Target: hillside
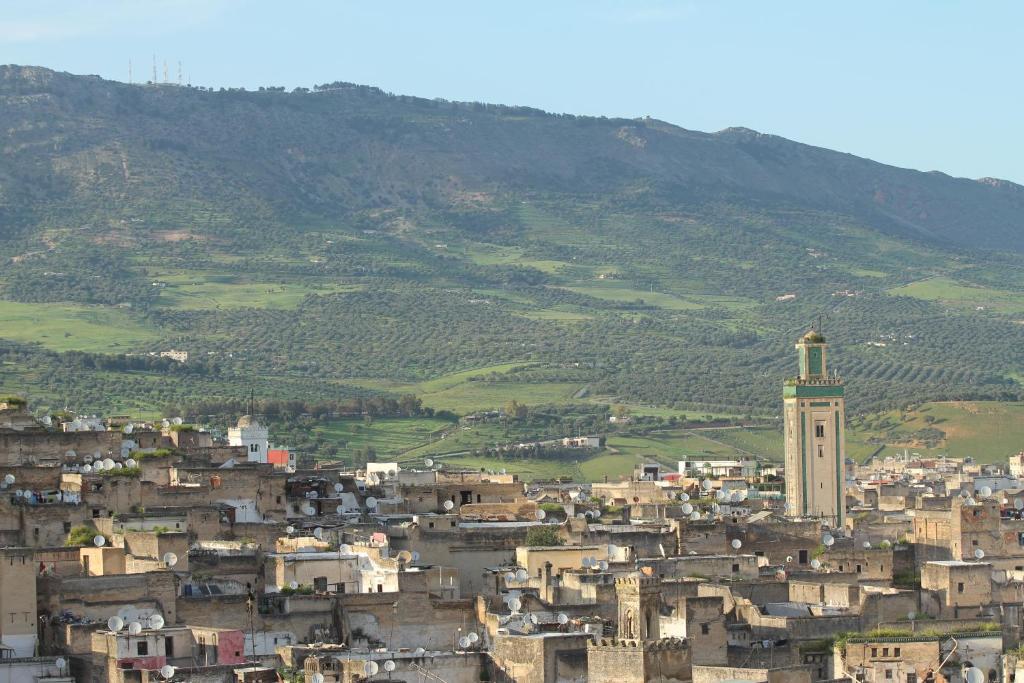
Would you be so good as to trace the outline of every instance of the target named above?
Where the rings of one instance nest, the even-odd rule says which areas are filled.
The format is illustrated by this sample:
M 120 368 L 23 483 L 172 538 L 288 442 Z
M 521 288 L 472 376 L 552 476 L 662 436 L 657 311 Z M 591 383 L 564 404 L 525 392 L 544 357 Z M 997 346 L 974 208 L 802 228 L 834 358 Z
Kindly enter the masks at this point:
M 834 360 L 849 380 L 854 411 L 925 400 L 1019 398 L 1024 300 L 1024 188 L 1003 181 L 963 179 L 905 170 L 739 128 L 703 134 L 658 121 L 552 115 L 532 109 L 392 96 L 370 87 L 338 83 L 308 91 L 211 91 L 171 86 L 134 86 L 37 68 L 0 66 L 0 121 L 6 134 L 0 164 L 0 328 L 3 387 L 55 405 L 145 411 L 243 396 L 251 385 L 262 396 L 316 400 L 382 393 L 418 393 L 428 405 L 465 412 L 518 400 L 534 404 L 597 401 L 769 415 L 777 413 L 779 382 L 793 369 L 792 341 L 819 314 L 835 347 Z M 184 365 L 125 356 L 173 348 L 191 353 Z

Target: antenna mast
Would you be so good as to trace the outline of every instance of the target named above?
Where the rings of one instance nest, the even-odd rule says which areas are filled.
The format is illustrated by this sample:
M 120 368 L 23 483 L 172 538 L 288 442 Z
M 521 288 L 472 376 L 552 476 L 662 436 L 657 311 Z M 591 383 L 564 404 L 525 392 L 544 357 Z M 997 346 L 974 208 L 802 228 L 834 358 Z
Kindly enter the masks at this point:
M 156 85 L 158 81 L 157 70 L 157 63 L 155 54 L 154 53 L 152 64 L 152 85 Z
M 128 83 L 132 85 L 132 62 L 130 58 L 128 61 Z

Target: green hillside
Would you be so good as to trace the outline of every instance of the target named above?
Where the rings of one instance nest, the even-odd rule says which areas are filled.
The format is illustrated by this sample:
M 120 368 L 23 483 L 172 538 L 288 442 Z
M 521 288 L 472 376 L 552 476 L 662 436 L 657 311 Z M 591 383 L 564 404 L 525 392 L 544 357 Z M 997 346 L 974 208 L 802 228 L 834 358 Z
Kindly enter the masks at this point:
M 778 415 L 781 379 L 795 371 L 794 339 L 820 317 L 833 348 L 831 358 L 848 380 L 851 413 L 863 413 L 933 400 L 1008 400 L 1021 398 L 1024 295 L 1024 190 L 1009 183 L 981 182 L 901 169 L 740 129 L 704 134 L 653 121 L 554 115 L 526 108 L 410 98 L 351 83 L 285 93 L 127 85 L 29 67 L 0 67 L 0 122 L 7 134 L 0 165 L 0 390 L 27 394 L 33 403 L 92 411 L 187 412 L 198 402 L 236 401 L 253 390 L 262 398 L 336 401 L 364 395 L 416 393 L 428 407 L 466 413 L 507 404 L 621 403 L 669 414 Z M 189 363 L 139 363 L 139 355 L 173 349 L 189 351 Z

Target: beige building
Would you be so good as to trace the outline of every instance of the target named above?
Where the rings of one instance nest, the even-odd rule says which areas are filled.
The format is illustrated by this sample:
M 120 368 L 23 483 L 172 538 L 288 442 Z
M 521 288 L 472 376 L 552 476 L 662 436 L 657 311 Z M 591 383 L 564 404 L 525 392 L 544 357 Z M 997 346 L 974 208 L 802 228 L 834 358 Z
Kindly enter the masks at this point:
M 10 648 L 14 657 L 30 657 L 34 655 L 37 641 L 36 568 L 32 550 L 27 548 L 0 548 L 0 643 L 5 649 Z

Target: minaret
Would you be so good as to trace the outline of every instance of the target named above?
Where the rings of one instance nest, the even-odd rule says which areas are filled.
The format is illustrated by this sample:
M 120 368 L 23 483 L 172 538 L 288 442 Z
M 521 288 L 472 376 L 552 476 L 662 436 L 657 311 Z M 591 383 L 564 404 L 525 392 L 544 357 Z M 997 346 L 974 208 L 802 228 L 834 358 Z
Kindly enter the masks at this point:
M 812 330 L 799 339 L 796 345 L 799 363 L 799 375 L 784 382 L 785 460 L 787 515 L 793 517 L 820 517 L 834 527 L 842 527 L 845 520 L 845 406 L 843 381 L 837 376 L 829 376 L 827 366 L 827 345 L 820 331 Z

